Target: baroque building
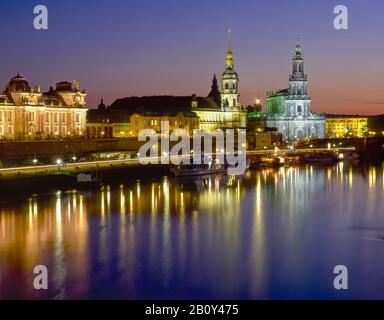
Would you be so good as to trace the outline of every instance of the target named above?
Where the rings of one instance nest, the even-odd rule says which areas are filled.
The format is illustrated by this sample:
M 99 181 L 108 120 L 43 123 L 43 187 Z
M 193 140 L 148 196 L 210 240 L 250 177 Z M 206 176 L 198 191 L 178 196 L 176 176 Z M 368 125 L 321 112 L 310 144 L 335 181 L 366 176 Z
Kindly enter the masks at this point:
M 239 78 L 234 68 L 234 60 L 229 39 L 225 62 L 225 69 L 221 77 L 221 92 L 215 74 L 212 80 L 211 90 L 206 97 L 202 97 L 194 95 L 188 96 L 157 96 L 129 97 L 118 99 L 107 108 L 102 102 L 98 109 L 89 110 L 87 128 L 87 135 L 94 138 L 109 137 L 121 138 L 126 137 L 136 137 L 142 129 L 153 129 L 160 133 L 160 121 L 169 121 L 170 130 L 183 128 L 191 133 L 195 129 L 211 132 L 217 129 L 238 128 L 246 128 L 247 118 L 247 111 L 245 107 L 240 105 L 238 84 Z
M 24 77 L 19 74 L 11 78 L 3 94 L 0 94 L 0 138 L 12 140 L 35 139 L 43 139 L 73 136 L 80 136 L 85 133 L 86 125 L 86 114 L 85 99 L 86 95 L 85 91 L 80 91 L 78 83 L 75 79 L 73 84 L 66 82 L 58 82 L 55 89 L 51 87 L 48 92 L 42 93 L 39 86 L 32 88 Z
M 234 57 L 231 49 L 230 34 L 230 30 L 229 32 L 228 50 L 226 54 L 225 65 L 225 69 L 221 77 L 221 92 L 220 92 L 216 75 L 213 77 L 211 89 L 207 98 L 193 96 L 192 109 L 199 117 L 199 129 L 210 132 L 217 129 L 236 128 L 246 128 L 247 116 L 246 108 L 240 104 L 239 97 L 239 77 L 234 68 Z
M 311 107 L 311 98 L 308 94 L 308 83 L 307 76 L 304 71 L 304 62 L 301 45 L 298 37 L 292 64 L 293 70 L 289 78 L 289 83 L 288 94 L 286 97 L 283 91 L 273 97 L 284 102 L 284 109 L 279 108 L 279 102 L 276 108 L 272 108 L 278 112 L 267 114 L 267 126 L 277 128 L 277 130 L 283 134 L 283 138 L 287 140 L 301 139 L 306 137 L 317 138 L 324 138 L 325 134 L 326 124 L 324 115 L 312 112 Z
M 359 137 L 365 137 L 368 133 L 368 117 L 345 115 L 326 115 L 326 136 L 329 138 Z
M 145 129 L 150 129 L 155 130 L 157 134 L 161 134 L 161 122 L 168 122 L 170 132 L 179 129 L 184 129 L 191 135 L 194 129 L 198 129 L 199 123 L 199 117 L 193 112 L 184 109 L 185 104 L 191 103 L 191 97 L 153 96 L 146 97 L 129 97 L 117 100 L 108 107 L 105 106 L 102 100 L 97 109 L 90 109 L 87 116 L 87 137 L 92 138 L 137 138 L 139 132 Z

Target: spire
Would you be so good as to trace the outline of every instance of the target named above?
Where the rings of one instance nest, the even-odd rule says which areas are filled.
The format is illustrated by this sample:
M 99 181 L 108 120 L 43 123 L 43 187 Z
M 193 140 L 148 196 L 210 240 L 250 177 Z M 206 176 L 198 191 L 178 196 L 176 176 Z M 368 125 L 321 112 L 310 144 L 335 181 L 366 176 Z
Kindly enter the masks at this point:
M 214 74 L 214 76 L 212 80 L 212 84 L 211 89 L 216 90 L 218 90 L 218 84 L 216 76 L 216 74 Z
M 106 108 L 105 103 L 104 105 L 103 97 L 101 97 L 101 99 L 100 103 L 98 107 L 99 110 L 105 110 Z
M 300 36 L 298 33 L 297 36 L 295 51 L 294 60 L 302 60 L 302 51 L 300 41 Z
M 221 98 L 218 84 L 216 76 L 216 74 L 214 74 L 214 76 L 212 80 L 211 90 L 208 95 L 208 98 L 211 98 L 213 102 L 215 102 L 218 107 L 221 105 Z
M 228 32 L 228 51 L 231 51 L 231 30 L 229 27 Z
M 234 69 L 234 65 L 233 56 L 231 49 L 231 31 L 232 30 L 228 29 L 228 50 L 226 55 L 226 59 L 225 66 L 226 64 L 226 69 Z

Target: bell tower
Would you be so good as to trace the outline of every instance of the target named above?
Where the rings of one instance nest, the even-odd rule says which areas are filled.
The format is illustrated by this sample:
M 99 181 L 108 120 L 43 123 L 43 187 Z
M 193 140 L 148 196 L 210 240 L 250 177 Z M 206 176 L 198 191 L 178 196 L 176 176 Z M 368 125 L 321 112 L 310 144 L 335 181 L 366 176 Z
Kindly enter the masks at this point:
M 307 87 L 308 87 L 307 75 L 304 72 L 304 62 L 300 40 L 298 35 L 292 63 L 292 73 L 289 77 L 289 95 L 285 103 L 285 111 L 287 115 L 292 116 L 309 116 L 311 113 L 311 99 L 308 95 Z
M 228 49 L 226 54 L 225 65 L 225 70 L 221 77 L 221 88 L 222 86 L 221 95 L 221 106 L 223 110 L 232 110 L 239 106 L 239 99 L 238 86 L 239 78 L 237 74 L 234 69 L 234 61 L 233 54 L 231 48 L 231 30 L 228 30 Z

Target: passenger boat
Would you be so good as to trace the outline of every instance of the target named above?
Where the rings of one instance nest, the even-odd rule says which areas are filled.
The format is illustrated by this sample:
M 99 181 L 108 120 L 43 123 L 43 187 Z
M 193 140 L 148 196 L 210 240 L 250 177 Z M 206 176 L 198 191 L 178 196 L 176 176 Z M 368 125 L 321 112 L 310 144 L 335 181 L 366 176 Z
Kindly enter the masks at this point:
M 353 151 L 348 151 L 350 152 L 339 153 L 339 158 L 340 160 L 349 161 L 358 160 L 360 156 L 359 155 L 358 153 Z
M 101 179 L 99 178 L 97 173 L 80 173 L 76 175 L 76 176 L 77 187 L 93 187 L 101 185 Z
M 283 165 L 282 158 L 274 156 L 255 156 L 250 159 L 250 162 L 248 166 L 248 167 L 252 169 L 266 168 L 275 167 L 279 167 Z
M 300 164 L 305 163 L 305 158 L 302 154 L 294 153 L 287 153 L 284 158 L 284 164 L 287 165 L 296 165 Z
M 316 153 L 313 153 L 305 155 L 305 161 L 308 163 L 330 163 L 338 161 L 339 159 L 336 153 L 332 152 L 320 152 Z
M 171 171 L 174 176 L 177 177 L 187 177 L 202 176 L 216 174 L 224 174 L 228 171 L 227 170 L 226 166 L 216 163 L 212 164 L 201 164 L 179 165 L 171 167 Z

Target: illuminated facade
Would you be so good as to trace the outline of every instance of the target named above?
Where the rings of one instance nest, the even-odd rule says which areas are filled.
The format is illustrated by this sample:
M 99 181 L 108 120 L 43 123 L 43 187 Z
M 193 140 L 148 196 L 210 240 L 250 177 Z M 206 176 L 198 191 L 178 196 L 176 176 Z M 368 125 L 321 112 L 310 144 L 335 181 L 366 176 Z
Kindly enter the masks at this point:
M 319 138 L 325 138 L 325 128 L 326 130 L 325 116 L 321 114 L 316 114 L 311 111 L 311 99 L 307 92 L 307 84 L 308 86 L 307 76 L 304 72 L 304 62 L 302 54 L 302 50 L 298 38 L 293 60 L 293 71 L 289 79 L 288 97 L 286 97 L 284 104 L 284 109 L 283 113 L 271 114 L 267 114 L 267 126 L 275 128 L 283 134 L 284 139 L 290 140 L 301 139 L 306 137 Z
M 118 105 L 116 110 L 116 105 L 106 108 L 102 101 L 97 110 L 89 110 L 87 125 L 87 136 L 90 138 L 137 138 L 139 132 L 145 129 L 151 129 L 159 133 L 161 132 L 161 122 L 168 122 L 170 131 L 178 129 L 184 129 L 191 135 L 194 129 L 198 129 L 199 125 L 199 118 L 194 112 L 173 111 L 159 111 L 156 107 L 156 103 L 161 104 L 164 97 L 151 97 L 137 98 L 125 98 L 122 106 Z M 140 99 L 150 99 L 154 106 L 146 105 L 146 108 L 136 108 L 135 105 L 140 104 Z
M 288 99 L 289 95 L 289 89 L 284 89 L 282 90 L 267 92 L 266 105 L 266 112 L 269 114 L 273 115 L 280 114 L 284 113 L 285 109 L 285 101 Z
M 211 89 L 207 97 L 200 97 L 195 95 L 187 96 L 157 96 L 129 97 L 118 99 L 107 109 L 102 102 L 97 110 L 90 110 L 87 125 L 87 136 L 96 138 L 107 137 L 111 138 L 130 137 L 137 137 L 140 130 L 147 129 L 153 129 L 160 131 L 160 121 L 169 121 L 171 130 L 182 128 L 191 133 L 193 129 L 198 129 L 211 132 L 217 129 L 238 128 L 246 128 L 247 118 L 247 112 L 245 107 L 239 104 L 238 82 L 239 78 L 234 69 L 233 55 L 230 44 L 226 55 L 225 70 L 221 77 L 222 92 L 220 92 L 217 77 L 213 77 Z
M 326 133 L 327 137 L 331 138 L 354 137 L 362 137 L 366 135 L 368 131 L 368 118 L 365 117 L 355 116 L 331 115 L 327 115 L 326 120 Z
M 49 91 L 45 93 L 41 93 L 39 85 L 32 89 L 25 78 L 18 74 L 10 80 L 5 90 L 0 96 L 0 138 L 12 140 L 35 139 L 44 139 L 73 136 L 80 136 L 85 132 L 86 124 L 86 112 L 85 101 L 86 93 L 79 90 L 77 81 L 75 80 L 73 86 L 68 82 L 61 82 L 56 84 L 56 90 L 51 87 Z
M 221 77 L 221 92 L 220 92 L 216 76 L 213 77 L 211 90 L 207 98 L 199 97 L 194 97 L 192 101 L 192 110 L 199 116 L 199 129 L 210 132 L 216 129 L 237 128 L 246 128 L 247 114 L 245 107 L 240 105 L 239 96 L 239 77 L 234 68 L 234 60 L 229 37 L 229 43 L 225 63 L 225 69 Z

